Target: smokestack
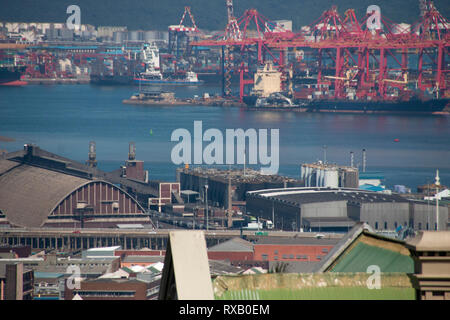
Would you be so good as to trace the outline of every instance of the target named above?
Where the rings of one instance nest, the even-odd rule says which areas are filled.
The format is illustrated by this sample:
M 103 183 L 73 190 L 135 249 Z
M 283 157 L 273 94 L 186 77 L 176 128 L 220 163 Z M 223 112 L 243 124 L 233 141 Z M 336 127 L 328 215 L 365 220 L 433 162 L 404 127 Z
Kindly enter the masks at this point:
M 362 150 L 363 156 L 363 162 L 362 167 L 363 165 L 362 171 L 365 172 L 366 172 L 366 149 L 364 149 Z
M 130 142 L 129 144 L 129 148 L 128 159 L 132 161 L 136 159 L 136 149 L 135 144 L 134 142 Z
M 354 165 L 354 153 L 352 150 L 350 153 L 350 165 L 353 169 Z

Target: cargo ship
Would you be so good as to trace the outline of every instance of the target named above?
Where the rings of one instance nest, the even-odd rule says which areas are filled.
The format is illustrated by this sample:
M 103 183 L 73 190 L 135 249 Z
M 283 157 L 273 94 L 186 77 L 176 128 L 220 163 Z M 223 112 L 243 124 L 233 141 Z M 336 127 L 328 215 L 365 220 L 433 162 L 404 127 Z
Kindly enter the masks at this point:
M 331 112 L 354 113 L 407 113 L 411 114 L 416 113 L 435 113 L 442 112 L 450 103 L 450 99 L 422 99 L 415 97 L 408 100 L 358 100 L 336 99 L 323 99 L 301 100 L 296 100 L 292 103 L 288 103 L 274 94 L 266 98 L 261 98 L 253 95 L 244 97 L 243 100 L 249 109 L 256 110 L 288 110 L 308 112 Z
M 0 66 L 0 85 L 5 86 L 20 86 L 25 85 L 28 83 L 26 82 L 21 80 L 22 73 L 24 72 L 25 68 L 26 67 L 18 66 Z
M 258 69 L 254 77 L 254 87 L 250 95 L 243 97 L 243 101 L 250 110 L 290 110 L 300 112 L 331 112 L 354 113 L 369 113 L 430 114 L 434 113 L 447 112 L 449 104 L 449 98 L 427 97 L 417 92 L 412 91 L 397 92 L 397 94 L 386 98 L 376 97 L 358 98 L 355 93 L 350 90 L 345 98 L 335 98 L 332 91 L 326 92 L 320 90 L 314 91 L 315 88 L 313 83 L 318 80 L 311 78 L 305 78 L 301 79 L 305 90 L 295 91 L 291 87 L 284 92 L 280 92 L 281 84 L 281 72 L 275 68 L 270 63 Z
M 431 113 L 442 112 L 446 107 L 450 100 L 448 99 L 421 99 L 417 97 L 413 97 L 408 100 L 380 100 L 376 101 L 366 100 L 327 99 L 317 99 L 309 101 L 305 104 L 307 111 L 318 112 L 350 112 L 373 113 Z
M 135 67 L 136 62 L 134 61 L 128 60 L 121 56 L 117 56 L 113 57 L 97 58 L 95 62 L 92 65 L 92 70 L 90 76 L 90 83 L 98 85 L 131 85 L 133 81 L 133 71 Z

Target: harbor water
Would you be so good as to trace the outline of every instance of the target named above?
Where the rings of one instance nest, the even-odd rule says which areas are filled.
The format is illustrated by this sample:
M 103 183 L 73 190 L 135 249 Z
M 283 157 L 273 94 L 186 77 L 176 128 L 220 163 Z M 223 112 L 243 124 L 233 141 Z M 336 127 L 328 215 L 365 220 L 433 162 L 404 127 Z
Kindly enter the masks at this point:
M 441 184 L 450 185 L 450 115 L 382 115 L 280 112 L 272 111 L 251 111 L 232 107 L 228 108 L 200 106 L 178 107 L 157 107 L 126 105 L 121 102 L 137 91 L 137 87 L 127 86 L 99 86 L 87 85 L 30 85 L 22 87 L 0 87 L 0 136 L 14 139 L 0 139 L 0 149 L 15 151 L 21 149 L 25 143 L 34 143 L 47 150 L 84 163 L 87 158 L 89 141 L 96 141 L 97 157 L 100 168 L 107 171 L 117 169 L 127 159 L 129 141 L 136 142 L 137 159 L 144 160 L 150 179 L 165 180 L 175 180 L 175 166 L 171 161 L 171 151 L 177 142 L 171 142 L 171 134 L 175 129 L 183 128 L 193 132 L 194 120 L 202 121 L 203 129 L 216 128 L 223 132 L 227 129 L 279 129 L 280 155 L 280 174 L 298 178 L 300 174 L 300 164 L 324 159 L 326 153 L 326 161 L 343 165 L 350 165 L 350 151 L 354 152 L 356 165 L 362 167 L 362 149 L 367 149 L 367 171 L 378 171 L 384 175 L 386 185 L 391 188 L 397 184 L 403 184 L 415 190 L 418 185 L 433 182 L 436 170 L 440 170 Z M 213 94 L 221 91 L 219 86 L 168 87 L 162 89 L 175 91 L 177 97 L 186 98 L 205 93 Z

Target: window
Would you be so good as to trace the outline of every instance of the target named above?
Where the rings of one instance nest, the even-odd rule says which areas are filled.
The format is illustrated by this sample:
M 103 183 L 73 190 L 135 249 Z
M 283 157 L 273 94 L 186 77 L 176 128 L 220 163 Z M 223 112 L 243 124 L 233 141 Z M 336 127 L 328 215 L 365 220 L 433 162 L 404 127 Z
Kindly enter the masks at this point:
M 262 254 L 262 260 L 268 260 L 268 255 L 266 254 Z
M 290 254 L 289 257 L 290 259 L 294 259 L 294 255 L 292 254 Z
M 418 229 L 421 230 L 422 229 L 422 225 L 419 221 L 418 225 Z
M 328 248 L 323 248 L 322 251 L 324 253 L 328 253 Z
M 275 250 L 274 253 L 276 255 L 278 255 L 278 250 Z
M 394 222 L 394 228 L 397 229 L 398 225 L 398 223 L 396 222 Z
M 282 257 L 284 259 L 288 259 L 288 255 L 287 254 L 283 254 Z
M 384 229 L 387 229 L 387 222 L 384 222 Z
M 375 222 L 375 229 L 378 229 L 378 222 Z
M 274 260 L 278 260 L 278 256 L 274 256 Z
M 301 255 L 297 255 L 296 258 L 297 259 L 302 259 L 302 256 Z

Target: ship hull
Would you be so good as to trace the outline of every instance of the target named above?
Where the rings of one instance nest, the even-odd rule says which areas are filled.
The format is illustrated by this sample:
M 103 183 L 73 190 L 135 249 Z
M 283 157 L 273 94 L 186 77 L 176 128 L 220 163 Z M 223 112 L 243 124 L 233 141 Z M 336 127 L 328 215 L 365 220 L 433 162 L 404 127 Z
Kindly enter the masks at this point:
M 109 76 L 91 75 L 91 77 L 90 81 L 92 84 L 101 85 L 128 85 L 132 84 L 133 77 L 129 76 L 122 76 L 118 75 L 114 76 Z
M 18 67 L 3 67 L 1 68 L 0 69 L 0 85 L 3 86 L 22 86 L 27 84 L 28 83 L 24 81 L 20 81 L 22 68 Z
M 434 99 L 426 100 L 412 99 L 407 101 L 362 101 L 340 100 L 316 100 L 310 101 L 307 105 L 307 110 L 313 112 L 346 112 L 369 113 L 431 113 L 440 112 L 444 110 L 449 101 L 448 99 Z
M 406 101 L 368 101 L 346 100 L 324 100 L 309 100 L 299 101 L 298 107 L 287 107 L 272 105 L 259 107 L 255 106 L 257 98 L 256 96 L 248 96 L 243 99 L 249 109 L 256 110 L 289 110 L 300 109 L 297 111 L 314 112 L 330 112 L 353 113 L 389 113 L 410 114 L 414 113 L 423 114 L 438 113 L 443 111 L 449 103 L 450 99 L 433 99 L 427 100 L 413 99 Z

